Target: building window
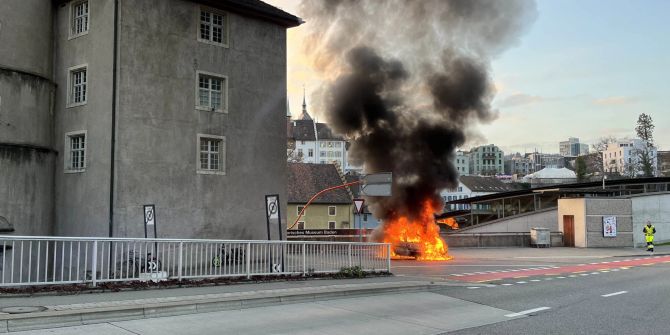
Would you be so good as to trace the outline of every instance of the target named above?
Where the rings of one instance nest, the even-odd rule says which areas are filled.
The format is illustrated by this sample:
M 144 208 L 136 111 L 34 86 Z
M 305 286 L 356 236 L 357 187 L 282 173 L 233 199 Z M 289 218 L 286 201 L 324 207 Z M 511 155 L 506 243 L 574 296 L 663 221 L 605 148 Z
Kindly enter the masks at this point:
M 71 23 L 70 38 L 72 38 L 87 34 L 89 29 L 89 5 L 88 1 L 82 1 L 78 2 L 73 2 L 71 6 Z
M 68 103 L 68 107 L 72 107 L 81 105 L 86 104 L 87 100 L 87 65 L 80 65 L 69 69 L 69 75 L 68 79 L 69 83 L 68 87 L 69 93 Z
M 308 149 L 308 157 L 312 157 L 314 156 L 314 152 L 313 149 L 309 148 L 311 149 Z
M 363 221 L 367 222 L 368 220 L 368 216 L 369 215 L 365 214 L 363 216 Z
M 297 229 L 300 230 L 304 230 L 305 228 L 305 222 L 303 221 L 299 221 L 297 225 Z
M 196 109 L 203 110 L 221 112 L 227 112 L 227 77 L 218 74 L 214 74 L 198 71 L 197 74 L 197 102 Z
M 198 168 L 196 172 L 206 174 L 225 174 L 225 137 L 221 136 L 198 134 Z
M 65 172 L 83 172 L 86 167 L 86 131 L 78 131 L 66 133 L 65 140 L 66 149 L 65 166 Z
M 202 42 L 223 46 L 228 46 L 228 34 L 227 23 L 228 19 L 226 13 L 217 11 L 200 9 L 200 23 L 199 36 L 198 40 Z
M 329 206 L 328 209 L 328 215 L 331 216 L 335 216 L 336 214 L 336 207 L 334 206 Z
M 302 149 L 298 149 L 298 157 L 303 157 L 303 151 Z
M 303 210 L 304 206 L 297 206 L 297 210 L 296 215 L 299 216 L 301 211 Z M 302 214 L 304 215 L 302 216 L 306 216 L 306 212 Z
M 336 229 L 336 222 L 334 221 L 328 221 L 328 229 Z

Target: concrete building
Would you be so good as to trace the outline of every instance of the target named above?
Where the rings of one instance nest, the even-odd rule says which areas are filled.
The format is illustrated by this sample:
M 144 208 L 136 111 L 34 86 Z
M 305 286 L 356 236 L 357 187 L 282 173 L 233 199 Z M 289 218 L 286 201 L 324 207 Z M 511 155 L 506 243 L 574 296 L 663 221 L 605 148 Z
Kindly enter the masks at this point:
M 301 24 L 300 19 L 257 0 L 142 0 L 128 1 L 98 0 L 80 1 L 8 0 L 0 3 L 0 96 L 2 100 L 0 142 L 0 214 L 16 227 L 16 233 L 45 235 L 139 237 L 144 235 L 142 204 L 155 204 L 159 237 L 242 238 L 262 238 L 266 235 L 263 195 L 276 193 L 286 199 L 285 135 L 286 77 L 286 29 Z
M 470 153 L 459 150 L 457 151 L 456 152 L 456 156 L 453 162 L 459 175 L 464 176 L 466 176 L 470 174 L 470 159 L 469 154 Z
M 503 159 L 504 153 L 500 148 L 492 144 L 472 148 L 470 151 L 469 158 L 470 164 L 470 174 L 475 175 L 495 175 L 504 173 L 504 168 Z
M 624 175 L 630 177 L 640 176 L 644 174 L 642 167 L 642 160 L 640 156 L 646 151 L 649 156 L 653 171 L 653 175 L 656 176 L 658 171 L 657 149 L 654 147 L 648 147 L 646 142 L 640 139 L 632 139 L 630 140 L 621 140 L 607 145 L 607 149 L 603 153 L 603 163 L 605 172 Z
M 312 196 L 324 189 L 345 183 L 345 177 L 341 175 L 334 164 L 292 163 L 288 163 L 288 224 L 290 230 L 318 230 L 328 229 L 332 230 L 353 228 L 353 213 L 352 196 L 349 190 L 344 188 L 335 190 L 325 193 L 317 198 L 308 206 L 303 215 L 295 226 L 291 227 L 298 217 L 300 212 Z
M 543 153 L 535 151 L 536 152 L 526 154 L 526 157 L 532 162 L 534 171 L 538 171 L 547 168 L 554 168 L 558 169 L 566 167 L 565 157 L 559 154 L 555 154 Z
M 563 141 L 559 142 L 559 152 L 561 156 L 566 157 L 576 157 L 585 155 L 589 153 L 589 144 L 580 143 L 579 138 L 570 137 L 567 141 Z

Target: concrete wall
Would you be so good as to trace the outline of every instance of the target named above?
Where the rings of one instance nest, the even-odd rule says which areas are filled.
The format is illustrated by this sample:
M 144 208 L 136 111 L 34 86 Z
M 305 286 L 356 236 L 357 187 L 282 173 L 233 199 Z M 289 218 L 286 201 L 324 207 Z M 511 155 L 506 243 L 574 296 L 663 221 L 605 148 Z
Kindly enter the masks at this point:
M 16 229 L 15 233 L 29 235 L 46 235 L 51 233 L 53 205 L 53 169 L 56 153 L 52 149 L 52 98 L 54 86 L 51 80 L 51 68 L 52 6 L 49 1 L 37 0 L 2 0 L 0 4 L 0 216 Z
M 352 213 L 352 204 L 339 204 L 335 205 L 323 204 L 311 204 L 305 211 L 305 213 L 300 220 L 305 222 L 305 229 L 328 229 L 328 221 L 335 221 L 336 225 L 335 229 L 354 228 L 354 217 Z M 297 217 L 297 204 L 288 204 L 288 226 L 292 225 L 295 221 Z M 332 216 L 328 215 L 328 206 L 336 206 L 336 215 Z M 343 222 L 349 222 L 348 226 L 343 225 Z M 297 225 L 292 228 L 297 230 Z
M 631 197 L 632 206 L 634 243 L 637 247 L 646 244 L 643 232 L 643 228 L 648 219 L 654 225 L 657 231 L 655 235 L 655 243 L 670 241 L 670 193 L 662 193 L 664 194 L 641 195 Z
M 632 205 L 630 199 L 597 198 L 586 198 L 586 223 L 587 247 L 633 247 L 633 240 Z M 617 237 L 603 237 L 603 226 L 602 221 L 604 216 L 616 216 L 617 222 Z
M 189 1 L 175 0 L 121 1 L 120 18 L 119 108 L 117 134 L 117 167 L 116 200 L 114 209 L 116 236 L 141 236 L 143 232 L 142 204 L 156 204 L 159 237 L 194 238 L 266 239 L 265 194 L 279 194 L 281 202 L 285 204 L 287 175 L 285 114 L 286 102 L 286 29 L 267 22 L 229 13 L 229 47 L 223 47 L 197 41 L 199 25 L 199 5 Z M 196 110 L 196 70 L 228 76 L 228 113 Z M 225 136 L 225 175 L 196 173 L 198 154 L 197 134 Z
M 488 223 L 475 226 L 471 228 L 465 228 L 461 230 L 462 232 L 473 233 L 513 232 L 518 232 L 529 233 L 531 228 L 536 227 L 548 228 L 550 231 L 554 232 L 558 231 L 558 226 L 556 213 L 556 209 L 548 209 L 531 213 L 519 215 L 513 217 L 496 220 Z
M 558 222 L 558 230 L 564 234 L 565 234 L 564 223 L 564 216 L 571 215 L 574 217 L 574 239 L 575 247 L 587 247 L 586 234 L 586 206 L 584 198 L 565 198 L 558 200 L 557 218 Z
M 55 234 L 67 236 L 108 236 L 111 122 L 112 108 L 113 21 L 114 0 L 95 0 L 89 2 L 89 34 L 70 39 L 70 2 L 55 7 L 54 18 L 54 78 L 58 86 L 56 92 L 55 115 L 54 147 L 63 153 L 58 158 L 55 171 L 56 178 L 55 227 Z M 64 146 L 66 132 L 87 130 L 86 147 L 86 168 L 84 172 L 74 173 L 65 173 L 64 160 L 68 156 Z M 69 68 L 88 63 L 87 76 L 87 104 L 75 107 L 67 107 L 68 84 Z

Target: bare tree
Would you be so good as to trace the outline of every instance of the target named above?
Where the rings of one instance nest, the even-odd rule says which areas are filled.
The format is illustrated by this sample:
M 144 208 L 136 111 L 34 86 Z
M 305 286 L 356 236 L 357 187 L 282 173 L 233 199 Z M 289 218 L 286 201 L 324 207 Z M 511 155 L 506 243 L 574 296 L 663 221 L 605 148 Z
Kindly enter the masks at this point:
M 607 149 L 607 146 L 611 143 L 617 142 L 613 136 L 601 137 L 597 142 L 592 145 L 593 153 L 589 154 L 587 159 L 586 166 L 587 171 L 591 176 L 596 174 L 603 175 L 605 172 L 605 166 L 611 163 L 604 160 L 604 153 Z

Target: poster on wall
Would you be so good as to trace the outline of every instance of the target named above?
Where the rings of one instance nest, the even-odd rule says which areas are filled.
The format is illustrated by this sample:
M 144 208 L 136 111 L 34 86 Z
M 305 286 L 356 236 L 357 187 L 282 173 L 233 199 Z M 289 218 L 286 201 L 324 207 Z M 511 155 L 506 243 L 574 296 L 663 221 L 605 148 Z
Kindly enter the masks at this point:
M 616 220 L 616 216 L 605 216 L 607 217 L 603 217 L 603 236 L 606 237 L 616 237 L 617 231 Z

